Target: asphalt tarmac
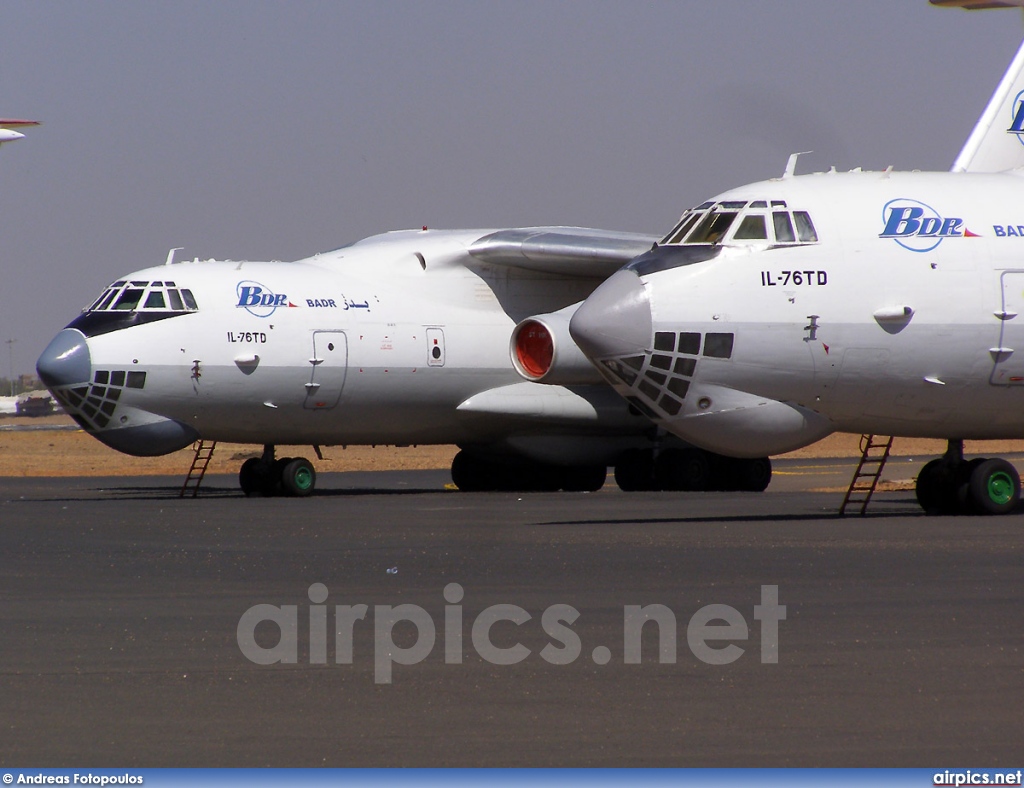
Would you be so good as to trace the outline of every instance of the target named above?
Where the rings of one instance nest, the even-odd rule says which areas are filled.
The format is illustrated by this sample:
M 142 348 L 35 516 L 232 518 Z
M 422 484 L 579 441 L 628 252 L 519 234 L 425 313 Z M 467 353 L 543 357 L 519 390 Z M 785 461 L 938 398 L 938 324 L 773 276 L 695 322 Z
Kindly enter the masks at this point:
M 3 613 L 0 695 L 0 761 L 5 766 L 949 766 L 1018 767 L 1024 754 L 1024 517 L 924 517 L 910 492 L 878 493 L 866 518 L 834 516 L 843 495 L 807 490 L 846 484 L 851 460 L 783 462 L 766 494 L 622 493 L 612 484 L 593 494 L 466 494 L 444 490 L 448 474 L 429 471 L 324 475 L 310 499 L 244 499 L 230 477 L 209 477 L 198 500 L 177 499 L 178 478 L 0 479 L 0 597 Z M 368 606 L 353 626 L 351 663 L 345 661 L 345 609 Z M 627 606 L 650 606 L 639 643 L 625 622 L 638 620 Z M 778 594 L 777 650 L 771 650 L 771 587 Z M 293 654 L 294 663 L 256 664 L 262 660 Z

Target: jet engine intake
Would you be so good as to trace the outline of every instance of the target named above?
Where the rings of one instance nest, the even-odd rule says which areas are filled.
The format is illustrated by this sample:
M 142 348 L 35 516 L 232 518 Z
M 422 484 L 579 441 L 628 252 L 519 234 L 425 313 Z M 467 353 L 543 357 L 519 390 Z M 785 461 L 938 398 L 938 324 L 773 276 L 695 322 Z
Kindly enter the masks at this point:
M 569 322 L 579 305 L 574 304 L 557 312 L 532 316 L 521 321 L 513 330 L 510 342 L 510 355 L 514 368 L 527 381 L 558 385 L 572 385 L 602 383 L 603 379 L 594 366 L 583 353 L 569 334 Z

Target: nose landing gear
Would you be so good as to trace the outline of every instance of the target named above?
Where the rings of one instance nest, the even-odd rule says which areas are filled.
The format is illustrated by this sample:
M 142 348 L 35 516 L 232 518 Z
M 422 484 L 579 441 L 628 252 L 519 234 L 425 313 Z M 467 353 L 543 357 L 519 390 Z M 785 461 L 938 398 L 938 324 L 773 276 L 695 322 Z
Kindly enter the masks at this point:
M 304 458 L 283 458 L 275 459 L 275 446 L 266 444 L 261 458 L 248 458 L 241 467 L 239 474 L 239 484 L 246 496 L 273 497 L 279 495 L 294 497 L 305 497 L 311 495 L 315 488 L 316 473 L 311 463 Z
M 1020 499 L 1020 477 L 1014 466 L 1002 458 L 963 460 L 963 441 L 949 440 L 946 455 L 926 464 L 919 473 L 916 486 L 916 497 L 925 512 L 931 514 L 1008 514 L 1016 509 Z

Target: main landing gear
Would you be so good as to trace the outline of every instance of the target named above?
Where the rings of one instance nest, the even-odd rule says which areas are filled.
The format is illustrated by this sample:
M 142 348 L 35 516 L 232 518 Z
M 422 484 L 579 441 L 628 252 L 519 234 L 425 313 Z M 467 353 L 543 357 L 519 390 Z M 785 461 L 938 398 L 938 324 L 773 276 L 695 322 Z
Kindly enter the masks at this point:
M 572 492 L 597 491 L 604 485 L 607 473 L 605 465 L 559 466 L 533 462 L 503 463 L 462 449 L 454 458 L 451 468 L 452 480 L 462 492 L 552 492 L 560 490 Z
M 294 497 L 306 497 L 313 493 L 316 481 L 316 473 L 311 463 L 304 458 L 283 458 L 275 459 L 275 446 L 266 444 L 261 458 L 249 458 L 242 464 L 239 474 L 240 487 L 246 496 L 256 496 L 271 497 L 280 495 Z
M 708 491 L 713 490 L 762 492 L 771 480 L 772 470 L 770 458 L 737 459 L 715 454 L 696 448 L 662 450 L 656 457 L 654 451 L 635 449 L 624 452 L 615 466 L 615 480 L 623 491 Z
M 928 514 L 1006 514 L 1015 510 L 1020 499 L 1020 478 L 1015 468 L 1002 458 L 965 460 L 963 456 L 963 441 L 950 440 L 945 455 L 926 464 L 919 473 L 916 486 L 917 501 Z

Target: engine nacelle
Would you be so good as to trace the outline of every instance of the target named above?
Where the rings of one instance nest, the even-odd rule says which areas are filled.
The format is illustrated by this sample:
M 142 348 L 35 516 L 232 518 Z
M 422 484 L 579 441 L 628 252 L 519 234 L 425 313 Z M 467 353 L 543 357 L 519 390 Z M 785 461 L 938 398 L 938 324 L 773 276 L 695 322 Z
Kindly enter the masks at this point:
M 602 377 L 569 335 L 569 322 L 578 307 L 577 303 L 556 312 L 529 317 L 520 322 L 513 331 L 510 342 L 510 353 L 513 367 L 527 381 L 558 385 L 589 384 L 605 382 Z

